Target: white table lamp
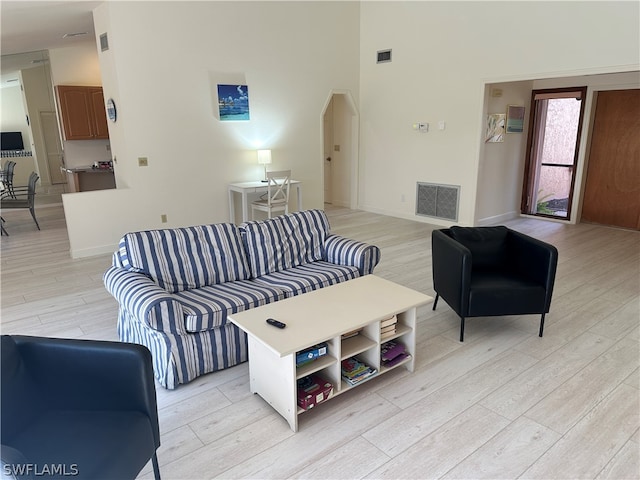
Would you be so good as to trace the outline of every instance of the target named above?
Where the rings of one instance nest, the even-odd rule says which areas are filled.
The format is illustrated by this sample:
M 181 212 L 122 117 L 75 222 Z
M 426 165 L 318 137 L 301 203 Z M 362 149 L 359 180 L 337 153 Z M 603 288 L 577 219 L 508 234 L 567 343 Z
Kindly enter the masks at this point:
M 264 178 L 261 182 L 267 182 L 267 165 L 272 163 L 271 154 L 271 150 L 257 150 L 258 163 L 262 165 L 264 165 Z

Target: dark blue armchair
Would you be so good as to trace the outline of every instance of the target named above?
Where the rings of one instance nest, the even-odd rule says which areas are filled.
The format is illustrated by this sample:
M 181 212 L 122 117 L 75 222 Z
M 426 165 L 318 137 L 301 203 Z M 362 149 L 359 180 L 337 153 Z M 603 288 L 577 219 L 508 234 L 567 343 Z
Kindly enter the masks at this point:
M 1 422 L 2 474 L 22 478 L 39 478 L 134 479 L 151 458 L 155 477 L 160 479 L 156 451 L 160 444 L 156 397 L 150 352 L 144 346 L 114 342 L 2 335 L 1 349 Z

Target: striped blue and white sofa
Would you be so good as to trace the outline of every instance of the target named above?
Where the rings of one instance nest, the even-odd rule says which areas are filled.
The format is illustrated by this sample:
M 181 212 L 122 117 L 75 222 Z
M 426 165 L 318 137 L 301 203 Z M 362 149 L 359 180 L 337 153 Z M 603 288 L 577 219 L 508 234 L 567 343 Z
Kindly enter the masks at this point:
M 118 332 L 121 341 L 146 345 L 152 353 L 156 378 L 165 388 L 172 389 L 201 375 L 229 367 L 248 360 L 246 335 L 227 319 L 227 315 L 372 273 L 380 258 L 380 250 L 375 246 L 331 234 L 328 220 L 323 210 L 307 210 L 265 220 L 248 222 L 238 226 L 228 223 L 128 233 L 121 239 L 118 250 L 114 253 L 112 266 L 104 273 L 104 285 L 119 303 Z

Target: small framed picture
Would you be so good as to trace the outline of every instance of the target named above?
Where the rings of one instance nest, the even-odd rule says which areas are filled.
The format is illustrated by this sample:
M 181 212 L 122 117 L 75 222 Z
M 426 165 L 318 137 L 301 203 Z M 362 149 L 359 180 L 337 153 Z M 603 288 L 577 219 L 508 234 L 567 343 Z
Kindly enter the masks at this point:
M 524 124 L 525 106 L 508 105 L 507 108 L 506 129 L 506 133 L 523 133 Z
M 505 124 L 505 114 L 489 114 L 487 117 L 487 126 L 485 138 L 485 143 L 493 143 L 504 142 Z
M 230 85 L 220 84 L 217 86 L 219 113 L 219 117 L 220 121 L 248 121 L 250 118 L 248 89 L 247 85 Z

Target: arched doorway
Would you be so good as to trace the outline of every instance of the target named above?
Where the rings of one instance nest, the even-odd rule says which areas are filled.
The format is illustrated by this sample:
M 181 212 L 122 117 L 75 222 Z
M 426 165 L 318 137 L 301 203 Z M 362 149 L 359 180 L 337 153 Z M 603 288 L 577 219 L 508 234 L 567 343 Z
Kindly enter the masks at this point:
M 351 94 L 347 91 L 332 91 L 328 98 L 322 113 L 323 169 L 324 203 L 353 209 L 357 208 L 357 191 L 359 117 Z

